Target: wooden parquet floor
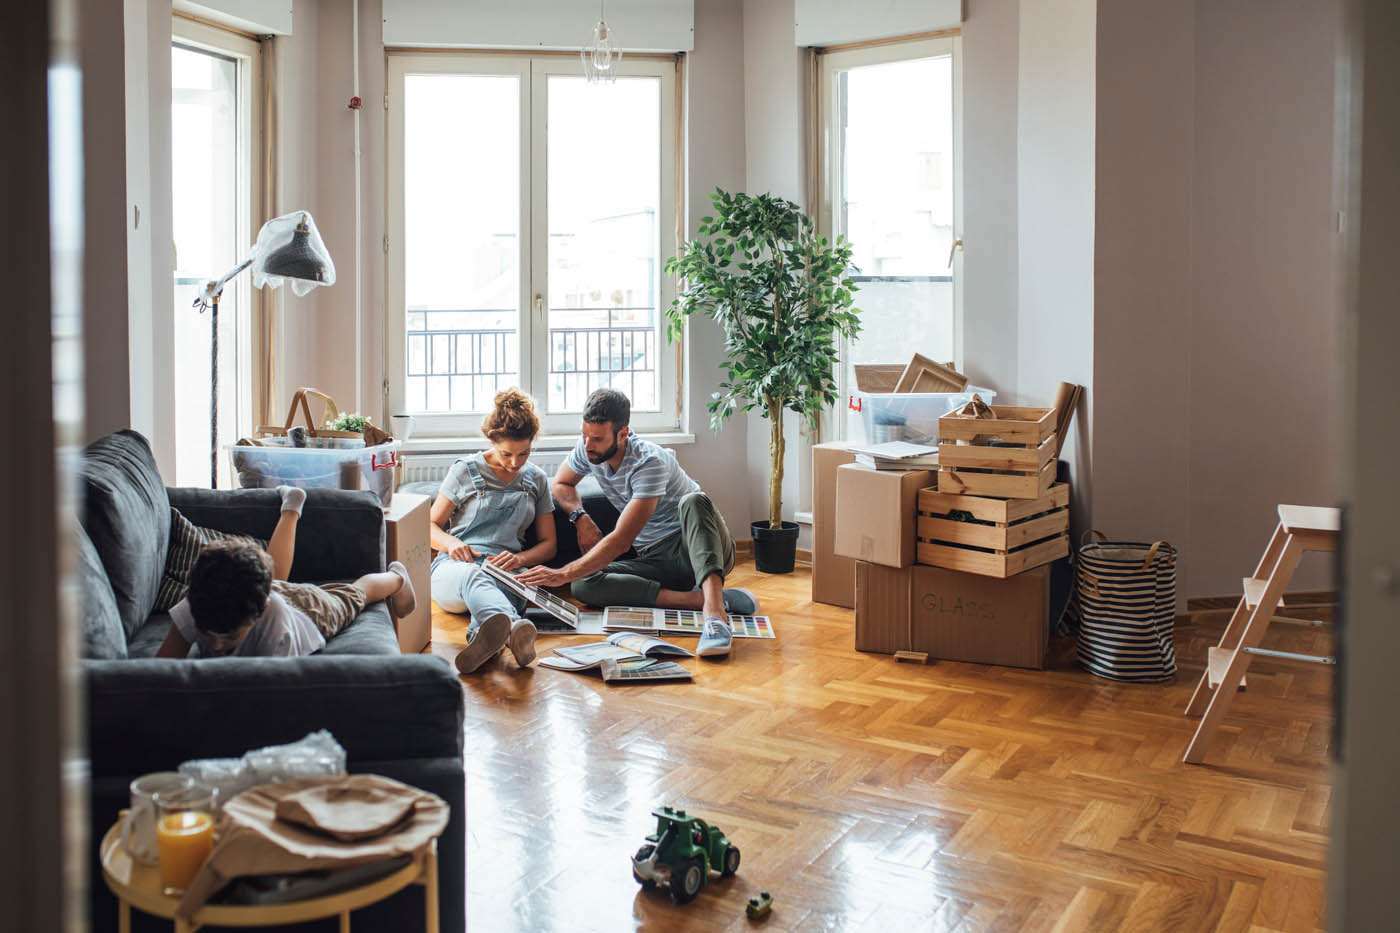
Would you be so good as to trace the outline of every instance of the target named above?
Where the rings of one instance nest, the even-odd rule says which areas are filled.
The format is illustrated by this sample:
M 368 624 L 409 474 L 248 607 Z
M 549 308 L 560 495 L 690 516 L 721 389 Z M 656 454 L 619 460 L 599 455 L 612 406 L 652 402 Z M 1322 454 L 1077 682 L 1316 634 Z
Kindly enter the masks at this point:
M 810 571 L 779 577 L 757 574 L 749 563 L 732 580 L 757 591 L 778 632 L 777 641 L 739 641 L 727 662 L 694 662 L 694 683 L 611 687 L 594 678 L 534 667 L 521 672 L 505 654 L 464 682 L 468 787 L 468 924 L 471 931 L 745 930 L 745 898 L 763 888 L 775 897 L 769 930 L 1310 930 L 1322 928 L 1329 806 L 1330 668 L 1257 659 L 1204 767 L 1179 762 L 1196 722 L 1182 715 L 1209 646 L 1217 640 L 1229 613 L 1198 614 L 1178 621 L 1176 644 L 1181 673 L 1168 685 L 1121 685 L 1096 678 L 1073 666 L 1071 643 L 1057 640 L 1051 670 L 1034 671 L 947 662 L 916 666 L 853 651 L 852 612 L 809 602 Z M 652 807 L 679 805 L 719 825 L 744 852 L 737 877 L 713 879 L 692 904 L 682 907 L 632 881 L 628 858 L 653 828 Z M 1330 635 L 1276 624 L 1266 645 L 1326 654 Z M 434 651 L 450 660 L 464 640 L 464 622 L 434 607 Z M 542 655 L 566 639 L 541 635 Z

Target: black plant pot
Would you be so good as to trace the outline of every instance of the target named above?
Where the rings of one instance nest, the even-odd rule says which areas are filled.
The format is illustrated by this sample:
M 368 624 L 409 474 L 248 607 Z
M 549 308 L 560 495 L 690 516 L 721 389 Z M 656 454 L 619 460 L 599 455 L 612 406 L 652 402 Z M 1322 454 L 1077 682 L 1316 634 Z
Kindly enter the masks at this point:
M 796 523 L 784 521 L 780 530 L 772 530 L 767 520 L 751 523 L 756 569 L 761 572 L 775 574 L 792 573 L 794 566 L 799 527 Z

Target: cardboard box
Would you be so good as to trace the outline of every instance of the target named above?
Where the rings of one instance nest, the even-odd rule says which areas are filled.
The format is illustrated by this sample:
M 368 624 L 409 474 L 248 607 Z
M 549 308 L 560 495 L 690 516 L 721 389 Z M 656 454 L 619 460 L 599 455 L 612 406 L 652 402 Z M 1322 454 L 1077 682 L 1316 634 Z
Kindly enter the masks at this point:
M 837 467 L 835 555 L 895 567 L 906 567 L 914 563 L 917 496 L 919 489 L 935 485 L 936 473 L 927 470 L 899 471 L 877 470 L 860 464 L 852 463 Z
M 429 534 L 430 496 L 396 492 L 389 505 L 384 510 L 386 526 L 386 561 L 400 560 L 407 567 L 416 597 L 416 607 L 410 615 L 402 619 L 394 618 L 401 653 L 418 653 L 428 646 L 431 636 L 431 598 L 429 572 L 432 556 Z
M 854 608 L 854 578 L 855 560 L 835 555 L 836 485 L 838 466 L 855 461 L 847 443 L 825 443 L 813 445 L 813 496 L 812 601 L 849 608 Z
M 1030 668 L 1044 668 L 1049 635 L 1051 566 L 1043 566 L 1003 579 L 920 565 L 900 570 L 860 561 L 856 568 L 855 649 L 883 653 L 902 651 L 925 652 L 932 658 Z

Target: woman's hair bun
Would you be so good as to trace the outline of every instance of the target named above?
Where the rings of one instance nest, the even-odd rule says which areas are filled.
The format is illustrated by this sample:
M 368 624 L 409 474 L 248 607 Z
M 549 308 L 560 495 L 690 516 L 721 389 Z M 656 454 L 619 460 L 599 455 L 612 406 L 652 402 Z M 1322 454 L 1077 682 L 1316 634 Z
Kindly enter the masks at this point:
M 497 393 L 494 398 L 493 410 L 488 413 L 482 424 L 482 432 L 491 441 L 511 440 L 516 441 L 533 440 L 539 433 L 540 425 L 534 400 L 528 395 L 515 388 L 508 388 Z

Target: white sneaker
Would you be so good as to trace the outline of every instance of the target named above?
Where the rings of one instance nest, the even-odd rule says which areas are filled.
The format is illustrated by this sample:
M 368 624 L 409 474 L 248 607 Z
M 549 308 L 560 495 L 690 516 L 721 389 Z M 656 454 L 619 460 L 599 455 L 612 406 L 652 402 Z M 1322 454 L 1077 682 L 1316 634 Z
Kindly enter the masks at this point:
M 701 657 L 718 657 L 727 656 L 730 652 L 732 644 L 732 632 L 726 622 L 716 618 L 709 617 L 704 620 L 697 648 L 697 655 Z
M 524 668 L 534 661 L 536 657 L 535 644 L 537 632 L 536 626 L 530 621 L 519 617 L 512 622 L 509 634 L 506 643 L 519 667 Z
M 510 632 L 511 618 L 503 613 L 497 613 L 484 620 L 455 659 L 455 665 L 462 674 L 471 674 L 502 649 Z
M 756 615 L 759 611 L 759 601 L 755 594 L 748 589 L 740 588 L 727 588 L 722 591 L 726 612 L 738 615 Z

